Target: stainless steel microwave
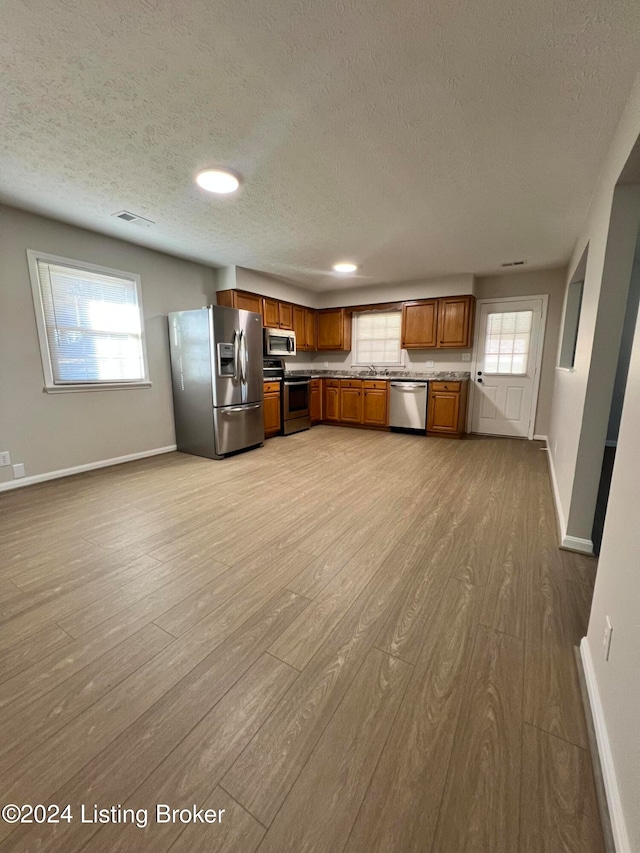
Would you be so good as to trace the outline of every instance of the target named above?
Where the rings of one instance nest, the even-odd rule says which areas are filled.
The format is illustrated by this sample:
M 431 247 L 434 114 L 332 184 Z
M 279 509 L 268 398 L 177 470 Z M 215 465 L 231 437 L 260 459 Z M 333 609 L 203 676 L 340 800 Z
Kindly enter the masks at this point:
M 264 356 L 289 356 L 296 355 L 296 337 L 294 331 L 275 328 L 264 328 Z

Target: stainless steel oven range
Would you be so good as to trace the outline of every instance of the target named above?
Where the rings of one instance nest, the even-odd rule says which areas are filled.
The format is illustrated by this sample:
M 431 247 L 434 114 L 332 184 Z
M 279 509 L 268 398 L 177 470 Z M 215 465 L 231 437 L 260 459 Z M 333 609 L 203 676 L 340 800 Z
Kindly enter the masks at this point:
M 264 380 L 270 382 L 279 381 L 281 386 L 281 414 L 283 435 L 287 435 L 310 428 L 310 375 L 285 376 L 284 364 L 282 359 L 276 358 L 265 358 L 263 362 L 263 372 Z
M 282 411 L 283 433 L 287 435 L 310 428 L 310 376 L 284 377 L 282 400 Z

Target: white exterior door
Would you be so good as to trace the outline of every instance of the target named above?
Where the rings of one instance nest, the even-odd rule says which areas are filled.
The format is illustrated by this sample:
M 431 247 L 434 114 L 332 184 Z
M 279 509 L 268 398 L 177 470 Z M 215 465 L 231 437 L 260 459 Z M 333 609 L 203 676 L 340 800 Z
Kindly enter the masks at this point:
M 479 306 L 476 345 L 475 373 L 472 377 L 473 387 L 472 419 L 471 430 L 476 433 L 515 437 L 532 437 L 543 340 L 546 303 L 542 296 L 536 298 L 484 301 Z

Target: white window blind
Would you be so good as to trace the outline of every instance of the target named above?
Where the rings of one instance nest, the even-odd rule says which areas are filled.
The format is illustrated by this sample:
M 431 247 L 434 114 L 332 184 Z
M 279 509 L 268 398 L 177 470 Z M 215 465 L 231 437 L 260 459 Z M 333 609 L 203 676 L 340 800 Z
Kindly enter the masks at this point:
M 36 309 L 41 308 L 42 316 L 39 320 L 41 344 L 46 346 L 48 361 L 43 353 L 47 386 L 84 386 L 148 384 L 143 333 L 142 316 L 137 277 L 93 267 L 89 268 L 66 264 L 50 257 L 29 253 L 40 299 L 36 301 Z
M 354 351 L 353 364 L 363 365 L 367 364 L 397 366 L 402 364 L 401 339 L 401 311 L 381 312 L 366 312 L 354 314 L 353 325 Z
M 520 375 L 526 374 L 527 370 L 533 315 L 533 311 L 526 310 L 516 312 L 492 313 L 488 315 L 485 348 L 485 373 Z

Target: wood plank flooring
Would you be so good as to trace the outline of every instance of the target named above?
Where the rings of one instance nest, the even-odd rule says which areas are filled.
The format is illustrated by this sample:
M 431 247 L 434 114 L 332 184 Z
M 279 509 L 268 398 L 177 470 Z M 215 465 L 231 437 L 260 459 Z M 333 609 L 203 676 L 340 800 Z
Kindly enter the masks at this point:
M 0 852 L 149 851 L 251 853 L 357 853 L 604 853 L 573 647 L 585 633 L 597 561 L 558 550 L 546 457 L 539 443 L 496 439 L 459 441 L 321 426 L 221 462 L 172 453 L 0 495 L 0 802 L 70 804 L 74 820 L 55 824 L 0 824 Z M 156 823 L 155 805 L 224 810 L 220 823 Z M 80 806 L 148 811 L 148 824 L 80 822 Z

